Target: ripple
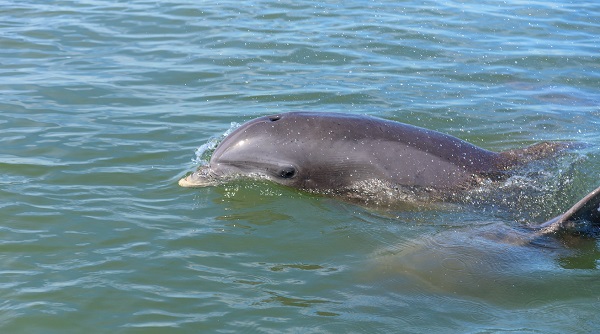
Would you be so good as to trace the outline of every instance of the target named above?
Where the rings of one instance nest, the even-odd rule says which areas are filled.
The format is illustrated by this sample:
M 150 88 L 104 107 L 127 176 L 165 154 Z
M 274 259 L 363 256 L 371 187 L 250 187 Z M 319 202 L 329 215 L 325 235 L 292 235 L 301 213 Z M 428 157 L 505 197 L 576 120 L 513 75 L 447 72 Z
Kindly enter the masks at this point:
M 172 2 L 38 1 L 28 2 L 5 1 L 0 17 L 0 68 L 1 180 L 0 273 L 0 327 L 2 332 L 154 331 L 211 332 L 393 332 L 401 328 L 407 331 L 595 331 L 600 325 L 597 319 L 597 250 L 594 241 L 536 248 L 519 244 L 520 235 L 508 234 L 518 221 L 556 214 L 597 180 L 597 155 L 593 148 L 583 149 L 553 165 L 538 165 L 498 189 L 472 195 L 494 205 L 457 208 L 407 208 L 378 212 L 268 184 L 239 184 L 191 191 L 177 187 L 176 181 L 186 169 L 203 162 L 218 139 L 194 154 L 195 149 L 239 122 L 270 113 L 309 109 L 381 116 L 450 133 L 490 149 L 503 150 L 539 140 L 569 140 L 597 143 L 599 5 L 595 2 L 559 3 L 536 1 L 511 3 L 491 2 L 285 2 L 268 1 Z M 511 198 L 502 203 L 501 192 Z

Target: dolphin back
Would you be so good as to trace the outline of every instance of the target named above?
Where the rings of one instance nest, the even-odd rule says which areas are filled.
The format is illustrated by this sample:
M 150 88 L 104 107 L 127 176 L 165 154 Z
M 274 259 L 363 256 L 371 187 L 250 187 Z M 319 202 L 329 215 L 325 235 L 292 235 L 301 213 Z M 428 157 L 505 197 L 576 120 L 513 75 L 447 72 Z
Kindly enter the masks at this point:
M 542 225 L 541 228 L 542 233 L 566 234 L 586 236 L 596 236 L 600 235 L 600 186 L 583 198 L 567 211 Z
M 542 142 L 520 149 L 516 149 L 505 151 L 499 153 L 500 159 L 500 163 L 498 167 L 510 168 L 511 167 L 525 164 L 532 161 L 548 158 L 554 156 L 558 153 L 574 146 L 572 143 L 554 142 Z

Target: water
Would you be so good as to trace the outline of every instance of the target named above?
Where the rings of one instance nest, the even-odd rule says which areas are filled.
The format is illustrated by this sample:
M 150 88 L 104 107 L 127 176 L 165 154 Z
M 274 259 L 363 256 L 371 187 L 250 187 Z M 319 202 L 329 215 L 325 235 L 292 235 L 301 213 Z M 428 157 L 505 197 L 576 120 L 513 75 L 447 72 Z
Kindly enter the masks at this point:
M 0 214 L 0 329 L 5 333 L 158 332 L 427 332 L 591 332 L 599 330 L 600 285 L 598 241 L 570 239 L 550 247 L 528 247 L 506 239 L 521 222 L 549 219 L 599 184 L 600 104 L 600 5 L 592 1 L 433 2 L 387 1 L 312 2 L 254 1 L 191 2 L 177 1 L 2 1 L 0 13 L 0 176 Z M 496 205 L 398 211 L 373 210 L 264 183 L 236 183 L 221 187 L 191 190 L 177 187 L 177 179 L 195 167 L 195 149 L 227 131 L 231 123 L 288 110 L 334 111 L 379 116 L 450 133 L 491 150 L 504 150 L 543 140 L 574 140 L 587 144 L 555 165 L 539 166 L 548 183 L 518 192 L 529 183 L 516 180 L 502 189 L 510 199 Z

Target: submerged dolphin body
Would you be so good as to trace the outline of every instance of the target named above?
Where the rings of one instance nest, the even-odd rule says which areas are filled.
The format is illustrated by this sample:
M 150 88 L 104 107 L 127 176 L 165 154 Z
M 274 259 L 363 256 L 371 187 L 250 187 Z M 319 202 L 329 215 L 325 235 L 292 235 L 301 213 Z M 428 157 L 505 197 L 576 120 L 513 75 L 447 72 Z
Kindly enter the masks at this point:
M 597 246 L 600 233 L 600 188 L 597 188 L 562 214 L 540 226 L 532 224 L 527 227 L 519 223 L 499 222 L 495 223 L 455 225 L 450 228 L 441 226 L 432 233 L 430 229 L 418 236 L 398 236 L 399 242 L 386 245 L 373 253 L 364 270 L 366 284 L 379 286 L 398 293 L 402 292 L 429 291 L 450 296 L 470 296 L 476 299 L 483 299 L 488 303 L 510 304 L 514 301 L 566 300 L 570 298 L 589 297 L 589 291 L 577 296 L 572 295 L 586 279 L 594 281 L 597 270 L 600 266 L 600 251 Z M 586 269 L 585 274 L 570 273 L 568 269 Z
M 330 194 L 340 194 L 360 197 L 361 191 L 379 193 L 385 190 L 393 190 L 389 196 L 393 198 L 407 189 L 411 192 L 448 193 L 478 185 L 487 180 L 507 177 L 507 170 L 529 161 L 549 156 L 566 145 L 558 143 L 541 143 L 527 148 L 496 153 L 476 146 L 450 135 L 406 124 L 373 117 L 331 113 L 303 112 L 292 112 L 257 118 L 247 122 L 227 136 L 214 151 L 208 165 L 181 179 L 178 184 L 184 187 L 202 187 L 241 177 L 261 178 L 299 189 Z

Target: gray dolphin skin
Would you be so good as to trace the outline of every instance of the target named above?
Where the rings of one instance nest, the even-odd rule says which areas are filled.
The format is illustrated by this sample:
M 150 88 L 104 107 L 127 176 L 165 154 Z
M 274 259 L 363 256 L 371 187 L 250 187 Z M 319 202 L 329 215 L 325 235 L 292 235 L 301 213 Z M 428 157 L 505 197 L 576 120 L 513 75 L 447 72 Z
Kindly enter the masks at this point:
M 356 189 L 367 184 L 384 184 L 388 188 L 404 188 L 450 191 L 470 188 L 488 179 L 501 178 L 508 169 L 528 161 L 549 156 L 563 148 L 565 144 L 555 143 L 541 143 L 527 148 L 498 153 L 483 149 L 450 135 L 402 123 L 374 117 L 322 112 L 291 112 L 257 118 L 242 125 L 226 137 L 214 151 L 208 165 L 181 179 L 178 184 L 183 187 L 200 187 L 213 185 L 239 177 L 262 178 L 284 185 L 308 191 L 341 192 L 350 189 Z
M 486 150 L 449 135 L 419 127 L 373 117 L 331 113 L 303 112 L 291 112 L 257 118 L 244 124 L 231 133 L 216 147 L 207 166 L 202 166 L 195 172 L 181 179 L 178 184 L 183 187 L 200 187 L 211 186 L 243 177 L 268 180 L 298 189 L 334 195 L 360 192 L 361 188 L 375 184 L 375 192 L 385 189 L 393 189 L 391 196 L 398 196 L 403 188 L 445 192 L 465 190 L 492 179 L 498 179 L 510 175 L 510 169 L 531 161 L 548 157 L 569 146 L 569 144 L 543 142 L 523 149 L 511 150 L 498 153 Z M 563 235 L 600 236 L 600 187 L 583 198 L 567 211 L 555 218 L 534 228 L 532 236 Z

